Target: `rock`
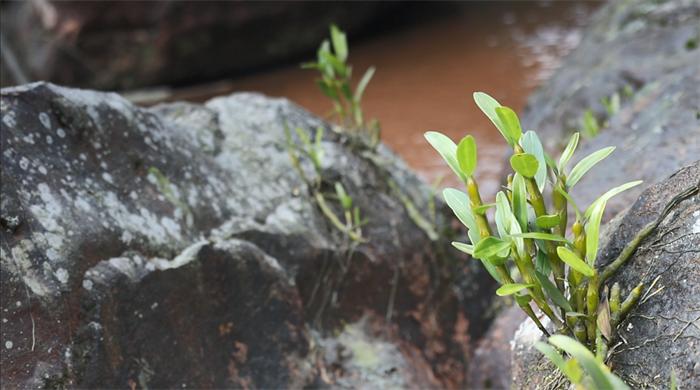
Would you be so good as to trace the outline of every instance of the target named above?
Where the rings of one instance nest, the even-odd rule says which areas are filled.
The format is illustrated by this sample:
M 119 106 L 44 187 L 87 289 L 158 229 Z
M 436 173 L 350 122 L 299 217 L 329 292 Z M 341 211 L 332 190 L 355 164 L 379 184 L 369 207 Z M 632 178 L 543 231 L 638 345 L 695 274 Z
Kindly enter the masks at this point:
M 511 370 L 511 341 L 520 324 L 528 317 L 519 307 L 511 305 L 496 316 L 488 331 L 478 342 L 469 366 L 468 381 L 474 388 L 493 389 L 499 389 L 506 390 L 511 389 L 511 378 L 509 374 Z
M 335 22 L 351 33 L 368 31 L 378 19 L 393 15 L 397 9 L 397 4 L 330 4 L 312 3 L 300 4 L 267 2 L 262 4 L 221 2 L 194 3 L 182 2 L 135 3 L 108 2 L 92 3 L 70 1 L 42 1 L 3 4 L 3 30 L 21 68 L 30 80 L 47 80 L 63 84 L 103 89 L 127 89 L 159 84 L 187 83 L 211 80 L 297 58 L 300 54 L 311 53 L 328 34 L 328 25 Z M 12 85 L 12 80 L 5 79 L 5 73 L 2 86 Z
M 522 121 L 526 128 L 537 130 L 549 150 L 557 157 L 573 130 L 581 130 L 584 113 L 589 109 L 601 124 L 599 136 L 581 143 L 577 155 L 579 159 L 605 146 L 616 146 L 617 150 L 584 177 L 574 190 L 573 196 L 581 206 L 589 204 L 608 189 L 628 181 L 640 179 L 646 183 L 609 201 L 605 219 L 612 217 L 634 201 L 644 188 L 695 160 L 700 153 L 700 51 L 697 44 L 700 39 L 700 2 L 693 0 L 660 3 L 650 0 L 627 2 L 610 2 L 600 9 L 585 32 L 582 42 L 565 60 L 555 75 L 530 97 Z M 614 96 L 620 97 L 620 109 L 611 115 L 600 101 Z
M 472 343 L 488 326 L 487 312 L 495 285 L 482 268 L 452 250 L 449 242 L 455 234 L 449 211 L 439 202 L 433 227 L 445 238 L 433 242 L 406 211 L 408 199 L 425 217 L 431 191 L 384 145 L 375 152 L 356 150 L 346 137 L 290 102 L 249 93 L 213 99 L 203 105 L 177 103 L 146 109 L 134 106 L 117 95 L 65 88 L 44 82 L 1 90 L 2 193 L 0 213 L 1 373 L 3 385 L 14 388 L 53 387 L 247 387 L 268 388 L 316 386 L 350 387 L 417 384 L 427 387 L 463 387 Z M 331 225 L 313 201 L 310 189 L 291 165 L 284 134 L 285 126 L 315 131 L 325 127 L 323 167 L 324 191 L 340 181 L 368 221 L 362 228 L 367 241 L 351 249 L 346 237 Z M 315 173 L 306 159 L 302 166 L 308 176 Z M 339 213 L 337 202 L 329 196 L 328 203 Z
M 619 282 L 624 295 L 642 280 L 645 284 L 645 289 L 639 304 L 617 328 L 620 337 L 612 343 L 610 363 L 615 373 L 633 388 L 666 388 L 673 370 L 681 388 L 697 388 L 700 384 L 696 363 L 700 360 L 700 312 L 700 295 L 696 294 L 700 287 L 700 197 L 697 193 L 676 206 L 656 230 L 643 242 L 625 266 L 621 268 L 608 284 Z M 610 263 L 643 226 L 655 220 L 672 198 L 687 189 L 700 186 L 700 160 L 645 190 L 628 211 L 616 217 L 606 227 L 598 266 Z M 551 381 L 553 369 L 531 345 L 541 336 L 528 320 L 522 326 L 514 341 L 513 360 L 513 383 L 516 388 L 535 388 Z

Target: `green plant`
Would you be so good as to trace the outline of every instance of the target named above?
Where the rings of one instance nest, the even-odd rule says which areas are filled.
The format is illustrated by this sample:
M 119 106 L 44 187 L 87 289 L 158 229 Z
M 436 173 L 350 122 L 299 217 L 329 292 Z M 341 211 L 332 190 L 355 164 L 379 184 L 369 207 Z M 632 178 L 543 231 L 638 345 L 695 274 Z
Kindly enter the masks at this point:
M 364 242 L 361 227 L 364 223 L 360 215 L 359 207 L 353 205 L 353 200 L 340 182 L 334 182 L 335 197 L 340 205 L 343 212 L 339 218 L 329 205 L 323 190 L 324 184 L 322 173 L 323 148 L 322 143 L 324 131 L 323 127 L 318 127 L 313 138 L 302 128 L 294 128 L 301 145 L 295 144 L 290 129 L 285 125 L 285 133 L 288 152 L 293 166 L 312 193 L 311 194 L 317 205 L 327 219 L 354 243 Z M 314 171 L 314 177 L 309 177 L 303 168 L 301 162 L 301 157 L 306 157 L 312 164 Z
M 601 125 L 598 119 L 594 115 L 592 110 L 589 109 L 584 112 L 581 122 L 582 126 L 582 133 L 585 137 L 590 138 L 597 136 L 601 128 Z M 613 108 L 611 103 L 610 109 Z
M 613 374 L 605 364 L 598 359 L 583 345 L 577 341 L 569 337 L 561 335 L 554 335 L 549 338 L 549 344 L 541 342 L 536 343 L 535 347 L 549 359 L 569 381 L 573 384 L 576 389 L 596 389 L 627 390 L 629 388 L 620 378 Z M 561 355 L 554 347 L 564 351 L 571 357 L 567 358 Z
M 303 68 L 317 70 L 321 76 L 315 81 L 321 90 L 333 103 L 333 112 L 339 124 L 356 135 L 367 138 L 368 143 L 373 147 L 377 144 L 380 136 L 380 129 L 379 122 L 374 119 L 366 123 L 361 103 L 364 92 L 376 69 L 371 66 L 364 74 L 353 91 L 351 86 L 352 74 L 352 67 L 347 62 L 349 51 L 346 36 L 336 25 L 330 25 L 330 40 L 324 40 L 318 49 L 316 61 L 302 64 Z
M 454 246 L 480 260 L 489 272 L 501 285 L 496 294 L 501 296 L 513 294 L 517 303 L 545 335 L 550 335 L 531 307 L 531 302 L 551 320 L 557 333 L 572 336 L 596 353 L 601 362 L 607 352 L 607 340 L 611 340 L 612 319 L 619 321 L 634 303 L 641 289 L 640 285 L 632 291 L 624 304 L 619 304 L 619 286 L 612 287 L 617 301 L 608 305 L 606 300 L 600 298 L 601 287 L 617 268 L 595 269 L 595 262 L 598 249 L 600 224 L 607 201 L 617 194 L 641 183 L 637 181 L 624 184 L 608 191 L 595 201 L 585 210 L 580 210 L 570 195 L 571 190 L 589 170 L 612 153 L 614 148 L 604 148 L 582 159 L 572 168 L 568 168 L 579 141 L 578 132 L 573 135 L 557 162 L 546 154 L 536 133 L 532 131 L 523 132 L 518 118 L 513 110 L 500 104 L 485 93 L 478 92 L 473 95 L 476 103 L 497 128 L 513 150 L 510 163 L 514 173 L 508 176 L 506 191 L 497 192 L 494 213 L 495 229 L 491 226 L 487 211 L 492 205 L 484 205 L 474 174 L 477 167 L 477 148 L 474 138 L 468 135 L 457 144 L 439 132 L 427 132 L 426 138 L 466 186 L 466 193 L 450 187 L 444 191 L 444 198 L 459 220 L 466 226 L 471 243 L 454 242 Z M 511 274 L 509 265 L 514 265 L 520 275 L 517 281 Z M 569 206 L 574 210 L 573 223 L 569 224 Z M 545 194 L 549 194 L 551 207 L 545 200 Z
M 607 191 L 584 210 L 580 209 L 570 194 L 573 188 L 589 170 L 612 153 L 613 147 L 603 148 L 583 158 L 569 170 L 569 164 L 579 143 L 579 133 L 574 133 L 557 161 L 545 153 L 537 134 L 532 131 L 522 132 L 520 122 L 515 112 L 484 93 L 474 93 L 475 102 L 493 123 L 514 151 L 509 162 L 515 174 L 508 175 L 506 189 L 497 193 L 495 204 L 484 204 L 474 174 L 477 167 L 477 148 L 474 138 L 468 134 L 457 144 L 441 133 L 430 131 L 424 135 L 465 185 L 466 193 L 450 187 L 443 192 L 445 201 L 466 228 L 470 243 L 452 242 L 455 247 L 481 261 L 488 271 L 501 285 L 496 292 L 500 296 L 513 295 L 517 303 L 553 345 L 565 351 L 582 366 L 590 379 L 585 379 L 580 369 L 565 368 L 576 363 L 555 364 L 576 384 L 584 386 L 592 382 L 594 388 L 618 388 L 597 386 L 605 381 L 621 384 L 602 367 L 608 356 L 608 346 L 616 337 L 615 330 L 639 301 L 644 285 L 642 281 L 630 291 L 625 299 L 621 300 L 621 287 L 617 282 L 610 288 L 605 284 L 630 258 L 642 241 L 650 235 L 678 203 L 700 192 L 700 185 L 689 188 L 674 196 L 655 219 L 643 227 L 622 249 L 616 258 L 600 269 L 595 266 L 598 251 L 600 226 L 607 202 L 616 195 L 641 183 L 637 181 L 626 183 Z M 533 310 L 532 303 L 552 322 L 556 336 L 552 337 Z M 490 223 L 488 210 L 494 206 L 495 230 Z M 573 220 L 570 224 L 569 207 L 574 211 Z M 517 271 L 517 278 L 511 274 L 511 264 Z M 553 354 L 547 353 L 549 359 L 556 360 Z M 550 202 L 545 201 L 545 194 L 549 194 Z

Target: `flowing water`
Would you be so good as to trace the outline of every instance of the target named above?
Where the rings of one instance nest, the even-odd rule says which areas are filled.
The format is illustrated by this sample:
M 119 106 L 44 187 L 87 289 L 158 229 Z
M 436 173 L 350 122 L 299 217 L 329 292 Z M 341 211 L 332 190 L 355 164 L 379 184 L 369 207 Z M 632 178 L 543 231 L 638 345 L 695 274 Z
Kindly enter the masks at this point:
M 363 105 L 366 117 L 379 119 L 382 126 L 382 139 L 429 182 L 445 176 L 441 186 L 457 185 L 456 180 L 437 154 L 424 140 L 423 133 L 428 130 L 437 130 L 447 134 L 457 142 L 467 133 L 475 136 L 479 152 L 477 176 L 485 198 L 492 199 L 500 183 L 500 171 L 506 152 L 505 143 L 498 132 L 474 104 L 471 96 L 473 91 L 484 91 L 517 111 L 522 109 L 529 94 L 558 67 L 563 56 L 576 46 L 581 37 L 581 30 L 598 4 L 589 2 L 491 2 L 464 3 L 451 15 L 431 20 L 357 44 L 350 39 L 350 62 L 353 66 L 356 79 L 370 66 L 378 68 L 365 94 Z M 318 115 L 327 115 L 332 107 L 314 84 L 315 72 L 291 66 L 231 81 L 230 89 L 234 91 L 257 91 L 272 96 L 284 96 Z

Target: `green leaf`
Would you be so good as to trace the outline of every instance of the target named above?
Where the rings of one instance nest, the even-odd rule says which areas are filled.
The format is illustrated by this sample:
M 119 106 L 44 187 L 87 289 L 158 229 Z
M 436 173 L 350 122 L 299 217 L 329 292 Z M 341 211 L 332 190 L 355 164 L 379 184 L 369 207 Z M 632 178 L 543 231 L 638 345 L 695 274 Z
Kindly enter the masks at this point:
M 489 262 L 485 260 L 479 260 L 484 266 L 491 276 L 500 284 L 502 282 L 498 273 L 495 266 Z M 474 246 L 465 243 L 457 242 L 450 243 L 457 249 L 463 252 L 468 254 L 473 257 Z
M 678 390 L 677 378 L 676 377 L 675 371 L 672 367 L 671 371 L 670 376 L 669 390 Z
M 560 187 L 556 186 L 555 188 L 557 192 L 558 192 L 563 196 L 565 197 L 568 202 L 568 204 L 570 204 L 574 210 L 576 214 L 577 220 L 581 221 L 582 219 L 581 212 L 573 198 L 567 192 L 560 188 Z
M 539 228 L 544 229 L 550 229 L 558 225 L 560 221 L 560 217 L 557 213 L 553 215 L 543 215 L 539 217 L 536 218 L 536 224 Z
M 438 132 L 433 131 L 429 131 L 424 134 L 424 136 L 431 145 L 442 157 L 457 176 L 463 181 L 467 180 L 460 168 L 456 155 L 457 151 L 457 145 L 448 137 Z
M 557 166 L 558 170 L 563 173 L 568 163 L 572 157 L 578 144 L 580 136 L 578 132 L 575 132 L 571 137 L 565 149 L 560 157 L 559 162 Z
M 620 193 L 636 186 L 644 182 L 640 180 L 626 183 L 616 187 L 608 191 L 593 202 L 584 213 L 584 218 L 589 218 L 596 204 L 597 203 L 606 202 L 613 197 Z
M 520 174 L 516 173 L 513 178 L 512 185 L 512 194 L 513 212 L 520 225 L 522 231 L 526 231 L 528 222 L 527 201 L 527 195 L 525 182 L 523 178 Z
M 562 261 L 569 265 L 570 267 L 584 275 L 589 277 L 594 276 L 595 270 L 578 257 L 575 253 L 563 246 L 559 246 L 557 249 L 557 253 Z
M 318 49 L 317 52 L 317 66 L 318 64 L 319 68 L 323 68 L 326 65 L 324 59 L 324 54 L 322 53 L 329 53 L 330 51 L 330 43 L 326 38 L 321 44 Z
M 473 254 L 474 246 L 469 244 L 458 242 L 457 243 L 456 241 L 451 243 L 455 248 L 461 251 L 470 255 L 472 255 Z
M 324 63 L 330 65 L 335 72 L 341 77 L 346 77 L 348 71 L 346 65 L 330 52 L 323 52 L 321 54 L 323 58 Z
M 473 95 L 474 101 L 481 110 L 491 121 L 496 127 L 511 147 L 516 144 L 510 137 L 496 111 L 501 105 L 493 98 L 487 94 L 482 92 L 475 92 Z
M 536 157 L 538 162 L 538 166 L 537 171 L 534 177 L 540 191 L 541 192 L 543 191 L 546 183 L 547 169 L 547 163 L 546 163 L 544 150 L 540 140 L 534 131 L 527 131 L 520 141 L 522 147 L 525 152 Z
M 502 106 L 495 109 L 497 115 L 503 127 L 503 130 L 507 133 L 509 138 L 512 140 L 513 144 L 515 144 L 519 142 L 522 135 L 522 130 L 519 119 L 516 113 L 510 108 L 505 106 Z
M 340 182 L 336 182 L 335 187 L 336 193 L 338 197 L 342 207 L 346 211 L 351 209 L 352 207 L 352 197 L 348 196 L 343 186 Z
M 353 100 L 358 104 L 361 100 L 363 95 L 366 88 L 373 76 L 375 72 L 375 67 L 369 67 L 357 85 L 354 95 Z
M 595 206 L 592 211 L 590 217 L 586 223 L 584 230 L 585 231 L 586 245 L 586 260 L 589 265 L 593 266 L 596 260 L 599 241 L 599 234 L 600 226 L 606 203 L 607 202 L 595 202 Z
M 475 141 L 473 136 L 467 134 L 460 142 L 457 148 L 457 159 L 462 173 L 467 177 L 471 177 L 477 165 L 477 150 Z
M 583 345 L 570 337 L 561 335 L 554 335 L 549 338 L 549 342 L 553 345 L 565 351 L 578 361 L 593 381 L 595 388 L 600 389 L 627 390 L 628 388 L 625 384 L 618 380 L 610 379 L 614 377 L 610 372 L 605 365 L 596 360 L 595 356 Z
M 537 342 L 534 347 L 539 350 L 543 354 L 564 374 L 565 374 L 570 381 L 575 384 L 579 383 L 581 377 L 572 376 L 569 368 L 563 356 L 550 345 L 543 342 Z
M 509 230 L 510 224 L 509 215 L 511 215 L 511 212 L 507 197 L 503 192 L 504 191 L 499 191 L 496 195 L 496 211 L 494 217 L 498 233 L 501 238 L 505 238 L 509 234 Z
M 446 202 L 453 212 L 462 223 L 465 226 L 470 230 L 479 231 L 474 217 L 470 207 L 470 203 L 467 194 L 452 188 L 446 188 L 443 192 L 443 196 Z M 471 243 L 476 244 L 476 241 Z
M 539 165 L 539 163 L 536 157 L 530 154 L 526 153 L 521 153 L 515 154 L 510 158 L 510 163 L 514 171 L 520 174 L 526 178 L 532 178 L 536 175 Z
M 548 258 L 545 252 L 538 250 L 536 258 L 535 269 L 542 274 L 546 276 L 551 273 L 551 266 Z M 538 248 L 540 245 L 538 242 Z M 545 247 L 542 244 L 541 247 Z
M 534 284 L 524 284 L 515 283 L 511 284 L 505 284 L 498 288 L 496 292 L 497 296 L 506 296 L 511 295 L 517 292 L 530 287 L 534 287 Z
M 511 211 L 507 196 L 501 191 L 499 191 L 496 196 L 496 209 L 495 218 L 498 231 L 501 238 L 512 241 L 516 246 L 517 251 L 521 254 L 525 252 L 523 239 L 519 237 L 510 236 L 519 234 L 522 232 L 518 221 Z
M 573 311 L 573 309 L 568 301 L 554 283 L 551 282 L 548 277 L 541 273 L 537 271 L 535 271 L 536 278 L 543 289 L 547 294 L 552 301 L 559 307 L 569 312 Z
M 541 232 L 525 232 L 527 233 L 515 234 L 511 235 L 514 237 L 519 237 L 527 239 L 533 239 L 551 241 L 569 243 L 567 239 L 561 236 L 553 234 Z
M 333 100 L 337 100 L 338 96 L 336 90 L 328 85 L 325 81 L 321 79 L 317 79 L 316 82 L 319 88 L 326 96 Z
M 491 236 L 489 236 L 480 240 L 475 246 L 473 254 L 473 257 L 490 261 L 496 265 L 500 265 L 504 263 L 510 249 L 511 245 L 510 243 Z
M 599 133 L 600 129 L 600 124 L 597 119 L 594 115 L 591 109 L 585 111 L 582 119 L 583 123 L 583 132 L 586 137 L 591 138 L 595 137 Z
M 475 214 L 482 215 L 489 209 L 496 206 L 496 203 L 486 203 L 472 209 Z
M 345 33 L 340 30 L 336 25 L 331 25 L 330 30 L 333 47 L 336 56 L 339 61 L 343 62 L 347 59 L 348 53 L 348 48 L 347 41 Z
M 591 168 L 611 154 L 615 149 L 615 147 L 606 147 L 591 154 L 583 159 L 575 165 L 567 179 L 566 183 L 568 188 L 572 187 L 582 178 L 584 174 L 588 172 Z

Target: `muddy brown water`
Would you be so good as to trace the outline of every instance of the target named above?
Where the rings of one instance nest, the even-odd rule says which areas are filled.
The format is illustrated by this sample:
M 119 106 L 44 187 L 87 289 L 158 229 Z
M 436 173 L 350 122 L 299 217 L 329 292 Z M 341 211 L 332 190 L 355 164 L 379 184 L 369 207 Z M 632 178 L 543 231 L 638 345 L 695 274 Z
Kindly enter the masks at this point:
M 498 132 L 474 104 L 471 96 L 474 91 L 486 91 L 503 104 L 522 111 L 528 95 L 560 65 L 562 57 L 575 47 L 581 39 L 581 31 L 600 2 L 542 2 L 494 3 L 477 2 L 463 4 L 455 13 L 356 44 L 350 39 L 350 61 L 356 81 L 370 65 L 378 68 L 365 94 L 363 105 L 366 118 L 377 118 L 382 124 L 382 139 L 429 182 L 444 178 L 440 186 L 458 186 L 457 181 L 434 150 L 424 140 L 423 133 L 428 130 L 439 130 L 458 142 L 464 135 L 471 134 L 476 138 L 479 154 L 477 176 L 485 199 L 492 199 L 499 187 L 501 170 L 507 146 Z M 330 112 L 331 104 L 315 86 L 315 72 L 292 66 L 227 82 L 225 91 L 256 91 L 271 96 L 286 97 L 316 114 L 324 116 Z

